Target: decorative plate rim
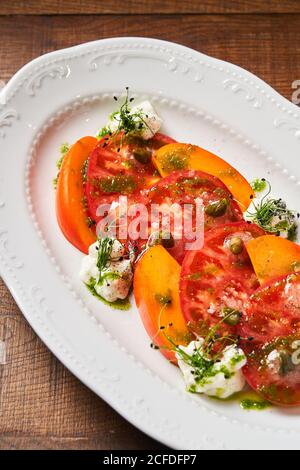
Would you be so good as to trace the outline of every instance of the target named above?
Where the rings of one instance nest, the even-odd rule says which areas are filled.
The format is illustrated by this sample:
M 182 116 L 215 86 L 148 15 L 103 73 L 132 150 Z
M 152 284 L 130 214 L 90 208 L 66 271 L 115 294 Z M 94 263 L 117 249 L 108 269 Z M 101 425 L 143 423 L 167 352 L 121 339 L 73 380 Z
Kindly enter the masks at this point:
M 218 59 L 214 59 L 186 47 L 160 40 L 145 38 L 114 38 L 96 41 L 49 53 L 34 60 L 19 70 L 0 93 L 0 127 L 9 127 L 12 119 L 18 120 L 18 113 L 7 106 L 25 82 L 34 74 L 34 79 L 42 80 L 43 76 L 39 74 L 45 66 L 67 59 L 76 58 L 81 55 L 91 54 L 94 47 L 105 46 L 117 47 L 123 44 L 127 46 L 134 43 L 149 46 L 153 45 L 157 48 L 164 48 L 182 56 L 187 55 L 191 61 L 195 61 L 197 56 L 200 64 L 212 68 L 218 67 L 224 71 L 230 72 L 230 76 L 245 80 L 249 86 L 253 87 L 282 112 L 297 120 L 300 116 L 297 107 L 260 79 L 246 70 Z M 42 339 L 57 357 L 78 377 L 99 395 L 99 389 L 93 385 L 91 381 L 77 370 L 82 367 L 77 358 L 73 366 L 73 355 L 62 345 L 56 347 L 49 339 L 46 333 L 38 328 L 37 324 L 43 320 L 38 313 L 36 319 L 37 323 L 30 321 L 30 317 L 27 313 L 27 308 L 32 312 L 36 311 L 35 300 L 41 306 L 44 300 L 42 292 L 32 301 L 24 291 L 16 273 L 22 266 L 17 266 L 18 260 L 14 254 L 9 254 L 8 258 L 3 255 L 0 242 L 0 257 L 4 267 L 0 270 L 2 275 L 22 311 L 26 311 L 25 316 Z M 172 437 L 165 437 L 165 431 L 169 430 L 169 422 L 159 433 L 155 429 L 155 423 L 144 424 L 142 419 L 137 425 L 135 418 L 131 417 L 127 404 L 120 399 L 118 403 L 109 399 L 108 395 L 103 393 L 103 398 L 128 420 L 153 437 L 160 440 L 168 445 L 179 447 L 178 443 L 180 438 L 187 443 L 187 447 L 191 448 L 195 447 L 206 448 L 207 445 L 216 448 L 226 447 L 225 443 L 219 442 L 210 436 L 205 436 L 204 443 L 200 445 L 199 441 L 187 440 L 183 433 L 176 431 Z M 259 106 L 258 101 L 246 92 L 246 100 L 255 107 Z M 275 431 L 243 423 L 246 428 L 255 429 L 262 431 Z M 39 88 L 39 82 L 32 81 L 29 87 L 29 92 L 34 93 L 35 87 Z M 5 235 L 5 231 L 0 231 L 0 240 L 7 251 Z M 68 70 L 57 68 L 55 74 L 68 74 Z M 102 387 L 109 386 L 100 381 Z M 241 423 L 231 422 L 234 426 Z M 227 82 L 229 88 L 234 85 Z M 4 95 L 6 101 L 1 104 Z M 122 401 L 122 409 L 119 404 Z M 69 360 L 65 361 L 67 355 Z M 280 121 L 277 126 L 281 126 Z M 224 416 L 224 420 L 229 420 Z

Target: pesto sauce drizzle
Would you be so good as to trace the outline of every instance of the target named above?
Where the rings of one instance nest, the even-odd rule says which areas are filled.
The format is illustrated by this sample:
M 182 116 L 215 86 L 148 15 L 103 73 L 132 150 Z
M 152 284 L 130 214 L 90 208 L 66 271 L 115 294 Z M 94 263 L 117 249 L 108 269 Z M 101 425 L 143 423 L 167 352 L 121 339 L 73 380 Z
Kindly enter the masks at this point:
M 260 411 L 270 407 L 272 405 L 268 402 L 263 400 L 255 400 L 248 398 L 246 398 L 240 401 L 240 407 L 245 410 L 255 410 Z
M 70 148 L 69 144 L 65 143 L 63 143 L 60 147 L 60 156 L 56 163 L 56 165 L 58 172 L 56 176 L 56 177 L 53 178 L 53 187 L 56 191 L 58 179 L 60 170 L 65 156 L 69 150 Z
M 264 191 L 267 187 L 267 183 L 265 179 L 264 178 L 260 179 L 261 178 L 256 178 L 255 180 L 250 183 L 252 184 L 250 184 L 254 192 L 256 193 Z
M 117 176 L 97 179 L 95 178 L 93 182 L 95 186 L 105 193 L 109 194 L 110 193 L 132 193 L 136 188 L 136 183 L 133 177 L 129 175 L 115 175 Z
M 130 301 L 128 296 L 126 299 L 119 299 L 114 302 L 110 302 L 106 300 L 102 297 L 96 292 L 93 283 L 89 284 L 85 283 L 86 286 L 90 293 L 105 304 L 113 308 L 118 310 L 122 310 L 126 311 L 130 309 L 131 305 Z
M 221 399 L 215 396 L 209 396 L 210 399 L 217 400 L 223 402 L 234 402 L 238 404 L 243 410 L 250 411 L 261 411 L 274 406 L 269 402 L 260 397 L 255 391 L 251 390 L 244 390 L 239 392 L 238 392 L 231 396 L 224 399 Z

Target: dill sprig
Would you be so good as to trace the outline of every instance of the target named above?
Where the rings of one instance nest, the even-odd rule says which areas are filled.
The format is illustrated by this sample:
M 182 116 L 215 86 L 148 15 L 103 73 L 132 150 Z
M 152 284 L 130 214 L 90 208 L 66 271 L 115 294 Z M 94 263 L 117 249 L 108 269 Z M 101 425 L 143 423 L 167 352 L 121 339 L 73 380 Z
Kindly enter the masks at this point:
M 119 109 L 113 112 L 110 116 L 110 120 L 118 123 L 117 129 L 115 131 L 111 131 L 109 124 L 103 127 L 99 132 L 97 137 L 106 139 L 103 145 L 104 146 L 108 145 L 111 141 L 116 140 L 120 137 L 120 141 L 118 143 L 118 152 L 123 143 L 124 138 L 129 134 L 138 134 L 145 128 L 149 129 L 152 134 L 155 135 L 151 128 L 146 121 L 145 118 L 148 118 L 148 115 L 143 112 L 141 108 L 133 112 L 129 104 L 133 102 L 134 98 L 129 96 L 129 87 L 126 87 L 126 93 L 124 101 L 121 104 Z M 118 102 L 118 97 L 114 95 L 114 100 Z
M 98 282 L 100 282 L 101 281 L 103 272 L 107 266 L 111 256 L 113 244 L 113 239 L 109 237 L 105 237 L 105 238 L 99 240 L 97 259 L 97 264 L 96 264 L 99 271 L 99 278 Z
M 177 353 L 184 362 L 192 367 L 197 368 L 205 366 L 208 367 L 218 361 L 222 355 L 225 345 L 233 344 L 237 344 L 240 338 L 238 336 L 229 334 L 223 336 L 218 333 L 220 326 L 225 323 L 232 316 L 232 312 L 224 315 L 220 321 L 211 327 L 203 342 L 199 348 L 195 348 L 192 355 L 188 354 L 178 345 L 174 341 L 168 334 L 164 332 L 164 335 L 171 345 L 170 349 Z M 220 350 L 214 353 L 212 352 L 217 344 L 221 346 Z
M 297 233 L 297 227 L 295 213 L 287 208 L 286 203 L 281 198 L 277 199 L 268 197 L 271 191 L 271 186 L 269 182 L 266 182 L 268 187 L 267 193 L 264 196 L 259 202 L 253 202 L 254 212 L 248 210 L 246 213 L 247 217 L 267 232 L 275 234 L 279 236 L 282 232 L 286 233 L 289 240 L 295 240 Z
M 212 327 L 202 343 L 194 348 L 192 354 L 190 354 L 183 350 L 181 346 L 176 344 L 168 335 L 165 335 L 171 345 L 171 348 L 183 362 L 193 369 L 191 373 L 194 375 L 195 380 L 199 385 L 207 383 L 207 379 L 214 376 L 221 371 L 228 380 L 234 374 L 224 365 L 218 369 L 215 368 L 215 364 L 221 361 L 221 358 L 224 352 L 224 347 L 230 344 L 233 345 L 237 344 L 240 338 L 235 335 L 226 335 L 222 336 L 218 334 L 219 327 L 229 318 L 232 313 L 228 313 L 215 325 Z M 215 353 L 212 351 L 217 343 L 222 345 L 219 351 Z

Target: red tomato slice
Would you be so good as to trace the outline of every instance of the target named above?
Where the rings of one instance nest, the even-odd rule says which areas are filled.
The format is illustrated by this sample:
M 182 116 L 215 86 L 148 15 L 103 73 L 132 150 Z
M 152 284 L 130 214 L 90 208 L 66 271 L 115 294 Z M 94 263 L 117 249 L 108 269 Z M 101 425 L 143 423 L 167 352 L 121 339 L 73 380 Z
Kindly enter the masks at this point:
M 118 199 L 120 195 L 126 195 L 128 198 L 128 203 L 141 202 L 141 190 L 149 187 L 155 183 L 160 177 L 152 162 L 152 156 L 154 151 L 167 143 L 174 142 L 170 137 L 157 133 L 153 138 L 147 141 L 140 139 L 131 137 L 127 137 L 118 150 L 117 146 L 121 143 L 113 141 L 107 145 L 107 141 L 104 137 L 94 149 L 89 158 L 87 172 L 86 195 L 89 214 L 92 219 L 97 222 L 102 218 L 96 215 L 99 204 L 110 204 Z
M 300 274 L 293 274 L 270 282 L 257 290 L 251 297 L 251 304 L 248 310 L 248 315 L 239 326 L 240 334 L 244 338 L 241 345 L 248 357 L 248 361 L 243 370 L 248 384 L 266 399 L 275 404 L 287 406 L 293 406 L 300 405 Z
M 249 301 L 249 296 L 259 285 L 244 243 L 265 233 L 255 225 L 243 221 L 217 227 L 205 234 L 205 242 L 202 250 L 187 252 L 182 265 L 180 281 L 180 297 L 182 310 L 186 320 L 194 331 L 200 334 L 207 334 L 208 329 L 212 326 L 218 324 L 230 309 L 243 313 Z M 236 326 L 221 322 L 219 330 L 225 334 L 236 334 Z
M 178 203 L 182 209 L 184 204 L 190 204 L 193 208 L 193 220 L 192 229 L 194 232 L 196 223 L 195 212 L 195 199 L 199 198 L 202 202 L 204 209 L 204 230 L 209 230 L 217 226 L 232 222 L 238 221 L 242 219 L 242 213 L 237 203 L 234 201 L 230 192 L 224 184 L 217 178 L 204 172 L 191 170 L 185 171 L 177 171 L 162 179 L 149 190 L 148 197 L 149 204 L 165 204 L 170 207 L 173 203 Z M 186 247 L 186 243 L 192 241 L 187 239 L 183 232 L 183 237 L 179 239 L 174 238 L 174 247 L 167 249 L 173 257 L 181 264 L 185 255 Z M 172 219 L 171 224 L 171 233 L 174 234 L 174 222 Z

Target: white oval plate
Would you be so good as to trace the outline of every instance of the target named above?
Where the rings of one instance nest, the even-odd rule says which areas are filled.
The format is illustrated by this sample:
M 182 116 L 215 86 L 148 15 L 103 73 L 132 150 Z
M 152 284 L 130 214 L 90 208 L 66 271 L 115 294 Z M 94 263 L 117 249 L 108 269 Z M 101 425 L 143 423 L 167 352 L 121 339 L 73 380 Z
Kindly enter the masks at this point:
M 300 435 L 299 411 L 272 408 L 262 412 L 245 412 L 234 402 L 220 402 L 186 393 L 178 370 L 151 348 L 135 307 L 128 312 L 113 311 L 90 296 L 78 280 L 78 272 L 82 255 L 65 240 L 56 225 L 52 184 L 59 145 L 63 142 L 72 142 L 86 134 L 94 134 L 104 124 L 113 104 L 112 95 L 123 92 L 126 85 L 139 99 L 150 98 L 165 122 L 163 131 L 180 141 L 189 141 L 207 148 L 228 160 L 250 180 L 256 177 L 266 177 L 271 180 L 275 191 L 284 197 L 291 207 L 297 209 L 300 193 L 299 153 L 300 149 L 300 114 L 297 108 L 259 79 L 239 67 L 208 57 L 182 46 L 152 39 L 136 38 L 115 38 L 90 43 L 51 53 L 34 60 L 19 71 L 10 81 L 0 96 L 0 246 L 1 274 L 30 324 L 55 355 L 83 382 L 133 424 L 154 438 L 174 448 L 189 449 L 261 449 L 298 448 Z

